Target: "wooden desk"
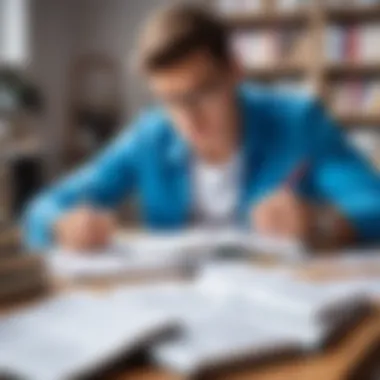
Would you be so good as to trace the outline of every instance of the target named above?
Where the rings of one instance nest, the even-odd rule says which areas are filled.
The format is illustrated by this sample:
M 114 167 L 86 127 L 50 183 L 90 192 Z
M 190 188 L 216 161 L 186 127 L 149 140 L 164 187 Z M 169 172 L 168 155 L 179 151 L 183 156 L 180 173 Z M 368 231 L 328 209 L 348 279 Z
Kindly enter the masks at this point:
M 325 352 L 301 358 L 270 363 L 253 368 L 247 368 L 209 377 L 213 380 L 347 380 L 367 380 L 365 372 L 376 364 L 380 366 L 380 311 L 375 314 L 367 318 L 345 338 L 338 343 L 328 348 Z M 110 376 L 106 380 L 183 380 L 179 377 L 147 366 L 141 366 L 133 369 L 126 369 Z M 379 378 L 372 378 L 372 380 L 378 380 Z M 370 358 L 370 362 L 365 362 Z
M 376 363 L 380 369 L 380 308 L 367 317 L 357 326 L 350 331 L 345 337 L 322 352 L 302 357 L 253 365 L 248 365 L 243 368 L 228 371 L 223 373 L 210 375 L 205 379 L 214 380 L 347 380 L 379 380 L 380 377 L 367 377 L 365 372 Z M 96 379 L 103 380 L 184 380 L 182 377 L 162 371 L 145 362 L 138 364 L 129 361 L 114 368 Z M 89 287 L 97 292 L 105 287 L 97 285 Z M 0 314 L 5 311 L 9 312 L 9 308 L 1 307 Z M 56 291 L 62 291 L 61 284 Z M 20 303 L 11 307 L 19 308 Z M 67 283 L 64 287 L 67 292 Z

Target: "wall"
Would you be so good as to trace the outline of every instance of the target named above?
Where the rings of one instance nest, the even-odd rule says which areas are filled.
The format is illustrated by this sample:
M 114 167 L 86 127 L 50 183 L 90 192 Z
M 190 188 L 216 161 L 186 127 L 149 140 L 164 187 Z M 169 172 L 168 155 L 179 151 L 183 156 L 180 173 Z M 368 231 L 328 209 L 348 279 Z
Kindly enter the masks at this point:
M 46 158 L 48 175 L 56 172 L 60 166 L 61 140 L 62 132 L 65 127 L 65 123 L 67 79 L 67 69 L 71 59 L 78 21 L 76 17 L 76 0 L 32 0 L 31 5 L 31 36 L 30 40 L 31 62 L 28 69 L 30 77 L 40 86 L 44 101 L 44 113 L 40 120 L 41 127 L 46 144 Z
M 81 25 L 81 33 L 76 42 L 76 54 L 94 51 L 100 51 L 115 59 L 121 65 L 123 73 L 123 80 L 125 84 L 125 118 L 127 119 L 137 112 L 150 101 L 149 96 L 144 86 L 143 82 L 131 69 L 130 64 L 135 41 L 141 22 L 149 12 L 158 7 L 170 2 L 170 0 L 140 0 L 136 1 L 120 0 L 80 0 L 80 4 L 82 17 L 84 21 Z
M 68 69 L 72 60 L 82 54 L 97 52 L 105 54 L 114 59 L 122 69 L 122 80 L 125 85 L 124 102 L 124 120 L 129 120 L 142 108 L 150 102 L 150 98 L 142 80 L 130 68 L 131 55 L 141 23 L 148 13 L 158 7 L 177 0 L 32 0 L 32 45 L 33 57 L 30 69 L 31 76 L 40 84 L 46 100 L 46 114 L 42 122 L 50 147 L 50 159 L 48 160 L 51 172 L 55 173 L 60 165 L 60 150 L 62 138 L 62 133 L 65 127 L 67 106 Z

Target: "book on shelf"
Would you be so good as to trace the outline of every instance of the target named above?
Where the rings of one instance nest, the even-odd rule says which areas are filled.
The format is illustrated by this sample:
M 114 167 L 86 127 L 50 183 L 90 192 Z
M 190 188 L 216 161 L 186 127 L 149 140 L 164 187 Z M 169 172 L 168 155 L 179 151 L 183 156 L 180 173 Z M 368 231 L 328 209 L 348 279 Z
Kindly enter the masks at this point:
M 380 48 L 378 42 L 380 38 L 380 24 L 376 23 L 368 23 L 364 24 L 341 25 L 339 24 L 331 25 L 326 29 L 325 44 L 325 52 L 327 60 L 333 63 L 348 62 L 357 64 L 376 63 L 380 62 Z
M 237 58 L 247 70 L 252 69 L 274 67 L 298 67 L 303 65 L 308 54 L 309 46 L 309 41 L 308 34 L 299 30 L 298 28 L 269 28 L 260 30 L 238 31 L 232 34 L 231 39 L 232 50 L 236 54 Z
M 380 79 L 370 80 L 363 80 L 355 79 L 353 80 L 342 80 L 335 83 L 331 84 L 331 96 L 332 108 L 335 114 L 340 115 L 363 115 L 373 117 L 378 116 L 380 117 Z
M 278 12 L 295 11 L 299 9 L 304 9 L 312 3 L 312 0 L 275 0 L 273 3 L 273 7 L 268 7 L 266 0 L 216 0 L 216 9 L 220 11 L 221 14 L 228 16 L 239 15 L 243 15 L 249 13 L 255 14 L 259 14 L 267 12 L 274 13 Z

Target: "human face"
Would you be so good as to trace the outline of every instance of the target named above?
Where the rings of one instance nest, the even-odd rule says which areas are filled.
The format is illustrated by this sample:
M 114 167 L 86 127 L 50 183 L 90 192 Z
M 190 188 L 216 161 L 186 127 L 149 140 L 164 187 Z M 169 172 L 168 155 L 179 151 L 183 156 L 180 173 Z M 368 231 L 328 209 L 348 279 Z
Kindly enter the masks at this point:
M 230 142 L 237 130 L 235 89 L 238 81 L 238 72 L 233 65 L 219 64 L 205 51 L 201 50 L 194 53 L 177 63 L 150 75 L 149 83 L 154 93 L 168 110 L 175 126 L 190 144 L 198 151 L 205 152 L 221 148 Z

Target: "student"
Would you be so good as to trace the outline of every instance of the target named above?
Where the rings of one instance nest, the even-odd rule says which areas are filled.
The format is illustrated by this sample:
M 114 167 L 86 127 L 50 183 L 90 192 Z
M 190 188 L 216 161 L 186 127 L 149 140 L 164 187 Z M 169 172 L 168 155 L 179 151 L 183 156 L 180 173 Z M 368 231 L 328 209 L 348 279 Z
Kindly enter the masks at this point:
M 28 208 L 25 217 L 25 240 L 30 249 L 44 249 L 55 243 L 76 248 L 92 248 L 106 243 L 113 230 L 110 211 L 133 193 L 137 193 L 146 227 L 162 229 L 179 229 L 193 223 L 226 225 L 240 223 L 267 234 L 303 239 L 323 229 L 324 235 L 337 242 L 372 241 L 380 235 L 380 182 L 376 172 L 348 143 L 317 101 L 311 98 L 270 91 L 243 83 L 239 68 L 229 50 L 228 33 L 222 22 L 202 9 L 182 4 L 154 13 L 140 35 L 138 54 L 139 66 L 160 105 L 144 113 L 122 132 L 110 146 L 95 159 L 39 196 Z M 318 205 L 328 206 L 335 211 L 322 223 Z

